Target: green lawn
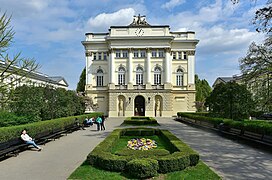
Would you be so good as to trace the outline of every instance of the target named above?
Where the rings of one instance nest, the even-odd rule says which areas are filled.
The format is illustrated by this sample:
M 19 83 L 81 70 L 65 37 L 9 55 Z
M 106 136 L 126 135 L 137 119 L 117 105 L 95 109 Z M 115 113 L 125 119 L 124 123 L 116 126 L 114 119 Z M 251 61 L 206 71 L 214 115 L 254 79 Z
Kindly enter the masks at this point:
M 133 136 L 121 136 L 117 144 L 116 142 L 112 148 L 112 151 L 110 151 L 114 154 L 118 151 L 124 149 L 124 148 L 127 149 L 127 143 L 130 139 L 137 138 L 142 138 L 151 139 L 156 141 L 158 146 L 157 147 L 156 149 L 164 149 L 169 150 L 169 148 L 166 142 L 158 136 L 156 135 L 152 135 L 154 136 L 143 136 L 139 137 Z M 136 150 L 131 150 L 134 151 Z
M 200 161 L 197 166 L 193 167 L 186 168 L 185 170 L 181 171 L 174 172 L 166 174 L 161 174 L 157 177 L 151 179 L 160 180 L 195 180 L 199 179 L 204 180 L 216 180 L 221 179 L 217 174 L 213 172 L 210 168 L 201 161 Z M 98 180 L 104 179 L 111 180 L 124 180 L 129 179 L 123 175 L 121 172 L 112 172 L 99 169 L 91 166 L 86 162 L 85 162 L 73 172 L 68 179 L 87 180 L 87 179 Z

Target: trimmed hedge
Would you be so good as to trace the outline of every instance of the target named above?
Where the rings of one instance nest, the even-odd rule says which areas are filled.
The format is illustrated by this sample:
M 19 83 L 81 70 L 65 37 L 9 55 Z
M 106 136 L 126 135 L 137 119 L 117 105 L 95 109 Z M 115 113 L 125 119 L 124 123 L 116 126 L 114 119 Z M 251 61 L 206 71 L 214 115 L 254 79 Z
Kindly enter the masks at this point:
M 159 169 L 158 161 L 153 159 L 147 158 L 145 159 L 135 159 L 128 162 L 126 166 L 128 173 L 132 176 L 136 178 L 140 178 L 140 179 L 153 177 L 154 176 L 157 174 L 157 170 Z
M 168 143 L 170 147 L 174 153 L 170 154 L 166 153 L 162 151 L 153 151 L 159 153 L 148 156 L 152 159 L 157 160 L 159 165 L 158 172 L 167 173 L 169 172 L 182 170 L 189 166 L 193 166 L 197 164 L 199 160 L 199 155 L 193 150 L 188 146 L 167 130 L 163 130 L 150 128 L 129 128 L 125 129 L 117 129 L 112 132 L 108 137 L 97 146 L 94 149 L 88 156 L 87 159 L 90 164 L 101 168 L 106 170 L 113 171 L 122 171 L 127 170 L 127 163 L 132 160 L 138 158 L 145 153 L 149 153 L 148 151 L 144 151 L 141 153 L 135 152 L 135 155 L 129 155 L 128 151 L 125 152 L 126 155 L 120 154 L 112 154 L 111 151 L 113 145 L 119 140 L 120 136 L 125 135 L 146 136 L 147 134 L 152 135 L 157 135 L 162 137 Z M 165 153 L 165 155 L 162 154 Z
M 221 123 L 231 128 L 242 129 L 246 131 L 267 135 L 272 135 L 272 122 L 268 121 L 254 120 L 249 120 L 237 121 L 229 119 L 220 118 L 216 118 L 204 116 L 200 116 L 196 113 L 197 114 L 189 113 L 185 113 L 179 112 L 177 113 L 178 117 L 186 117 L 192 119 L 198 120 L 200 121 L 204 121 L 213 124 L 216 128 Z
M 120 150 L 114 153 L 117 155 L 122 156 L 133 156 L 138 158 L 151 157 L 156 156 L 154 157 L 159 156 L 165 156 L 170 154 L 170 152 L 165 149 L 153 149 L 145 151 L 134 150 L 128 149 L 124 149 Z
M 5 127 L 0 128 L 0 143 L 9 141 L 9 140 L 20 137 L 22 129 L 27 129 L 28 133 L 31 137 L 36 138 L 40 133 L 50 131 L 54 132 L 52 131 L 59 129 L 63 130 L 70 125 L 75 123 L 75 118 L 78 118 L 81 122 L 88 115 L 84 115 L 74 116 L 61 118 L 43 121 L 36 122 L 32 123 L 15 126 Z M 93 113 L 89 115 L 102 115 L 102 113 Z
M 137 116 L 133 116 L 135 117 L 129 117 L 124 120 L 123 125 L 159 125 L 156 119 L 155 119 L 151 117 Z

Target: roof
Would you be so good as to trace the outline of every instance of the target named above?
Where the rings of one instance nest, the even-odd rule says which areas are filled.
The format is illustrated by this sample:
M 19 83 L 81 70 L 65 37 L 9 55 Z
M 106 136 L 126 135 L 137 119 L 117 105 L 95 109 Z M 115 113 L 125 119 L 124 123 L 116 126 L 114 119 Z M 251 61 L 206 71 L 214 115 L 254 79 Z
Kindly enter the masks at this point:
M 212 87 L 216 86 L 217 84 L 221 82 L 226 83 L 232 81 L 236 81 L 242 79 L 242 76 L 241 75 L 237 76 L 235 75 L 231 77 L 218 77 L 213 84 Z
M 39 72 L 31 71 L 33 72 L 28 72 L 28 71 L 26 68 L 24 71 L 29 74 L 26 75 L 30 78 L 53 84 L 64 86 L 68 87 L 68 83 L 67 82 L 64 78 L 60 76 L 50 77 L 47 75 L 43 74 Z M 4 70 L 6 68 L 7 64 L 5 62 L 1 61 L 0 62 L 0 69 Z M 10 71 L 14 69 L 19 69 L 19 67 L 15 66 L 10 66 L 9 71 Z M 59 83 L 62 79 L 66 84 L 65 86 L 63 83 Z

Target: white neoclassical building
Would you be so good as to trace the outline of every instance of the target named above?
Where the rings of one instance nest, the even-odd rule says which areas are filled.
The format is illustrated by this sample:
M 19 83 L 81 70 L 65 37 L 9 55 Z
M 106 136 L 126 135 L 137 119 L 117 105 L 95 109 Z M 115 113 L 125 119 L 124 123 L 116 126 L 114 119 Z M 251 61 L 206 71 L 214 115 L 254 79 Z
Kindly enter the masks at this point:
M 111 117 L 140 115 L 141 116 L 172 116 L 181 111 L 186 112 L 195 112 L 195 50 L 196 46 L 199 41 L 195 38 L 195 33 L 190 31 L 186 32 L 171 32 L 169 25 L 149 25 L 146 21 L 145 16 L 134 16 L 132 24 L 125 26 L 111 26 L 107 33 L 86 33 L 86 40 L 81 43 L 85 46 L 86 64 L 86 92 L 98 106 L 98 110 L 103 112 Z

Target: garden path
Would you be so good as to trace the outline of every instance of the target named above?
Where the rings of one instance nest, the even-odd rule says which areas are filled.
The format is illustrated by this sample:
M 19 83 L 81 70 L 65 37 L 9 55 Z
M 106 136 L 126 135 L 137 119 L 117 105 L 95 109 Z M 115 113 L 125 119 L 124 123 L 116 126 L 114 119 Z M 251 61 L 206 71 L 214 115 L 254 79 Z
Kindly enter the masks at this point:
M 225 179 L 229 179 L 233 180 L 236 179 L 243 180 L 243 179 L 247 180 L 254 179 L 254 180 L 261 179 L 271 179 L 272 175 L 272 154 L 262 149 L 258 149 L 248 145 L 233 140 L 227 139 L 216 134 L 212 132 L 207 131 L 197 128 L 172 120 L 174 118 L 156 118 L 162 126 L 160 127 L 169 130 L 179 138 L 189 145 L 200 154 L 200 158 L 208 165 L 213 169 L 222 177 Z
M 72 172 L 85 160 L 88 153 L 114 129 L 119 127 L 123 120 L 123 118 L 109 118 L 106 123 L 106 131 L 99 132 L 95 131 L 96 126 L 74 132 L 55 141 L 50 142 L 46 144 L 41 152 L 35 152 L 28 150 L 23 152 L 17 157 L 13 157 L 0 162 L 0 179 L 7 180 L 28 179 L 51 180 L 55 180 L 67 179 Z M 187 125 L 179 122 L 173 121 L 172 118 L 157 118 L 161 125 L 160 128 L 167 129 L 188 144 L 200 154 L 201 159 L 221 176 L 225 179 L 271 179 L 272 175 L 272 154 L 260 149 L 253 148 L 253 147 L 230 140 L 219 136 L 214 133 L 193 127 Z
M 22 152 L 16 157 L 12 157 L 0 162 L 0 180 L 17 180 L 21 179 L 30 180 L 62 180 L 67 179 L 72 172 L 79 166 L 82 164 L 91 150 L 109 134 L 110 132 L 121 124 L 123 119 L 117 118 L 111 118 L 106 121 L 106 131 L 96 132 L 96 124 L 92 127 L 86 128 L 86 130 L 80 130 L 67 135 L 60 138 L 55 141 L 52 141 L 41 147 L 44 149 L 40 152 L 29 150 Z

